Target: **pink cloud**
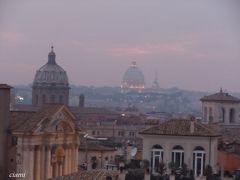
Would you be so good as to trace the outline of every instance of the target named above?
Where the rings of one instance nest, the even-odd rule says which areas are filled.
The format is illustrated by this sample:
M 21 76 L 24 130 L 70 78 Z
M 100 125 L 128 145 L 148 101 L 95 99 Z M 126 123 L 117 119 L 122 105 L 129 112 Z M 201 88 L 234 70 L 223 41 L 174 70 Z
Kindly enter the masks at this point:
M 162 55 L 160 54 L 169 55 L 188 55 L 200 58 L 205 56 L 201 53 L 195 51 L 192 46 L 192 43 L 188 42 L 178 41 L 180 42 L 173 42 L 159 43 L 153 44 L 149 43 L 141 45 L 134 47 L 126 46 L 128 47 L 117 47 L 108 49 L 107 52 L 109 55 L 116 56 L 136 56 L 155 55 Z
M 141 55 L 152 54 L 151 50 L 146 48 L 134 47 L 121 47 L 119 48 L 112 48 L 109 50 L 108 50 L 111 55 L 116 56 L 121 56 L 136 55 Z
M 1 43 L 7 46 L 12 46 L 18 43 L 22 42 L 23 38 L 23 34 L 22 34 L 18 32 L 2 31 L 0 31 L 0 39 Z
M 186 53 L 187 51 L 186 45 L 182 43 L 163 43 L 153 44 L 147 43 L 149 44 L 145 44 L 134 47 L 122 47 L 110 48 L 108 51 L 109 54 L 115 56 L 122 56 L 137 55 L 141 55 L 158 54 L 166 54 L 173 53 L 175 54 Z

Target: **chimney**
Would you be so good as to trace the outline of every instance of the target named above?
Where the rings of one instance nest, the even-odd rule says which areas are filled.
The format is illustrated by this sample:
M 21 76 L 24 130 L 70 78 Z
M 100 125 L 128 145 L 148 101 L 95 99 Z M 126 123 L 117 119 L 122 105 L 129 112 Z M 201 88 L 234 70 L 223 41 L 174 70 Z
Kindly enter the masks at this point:
M 10 91 L 11 87 L 9 85 L 5 84 L 0 84 L 0 145 L 1 143 L 0 150 L 0 179 L 7 179 L 7 175 L 8 169 L 7 170 L 8 164 L 8 147 L 8 129 L 10 125 Z
M 85 98 L 83 94 L 82 93 L 79 97 L 79 107 L 84 107 L 84 102 L 85 104 L 84 100 L 85 102 Z
M 194 132 L 194 130 L 195 126 L 194 128 L 195 118 L 193 117 L 191 117 L 190 122 L 190 133 L 193 134 Z

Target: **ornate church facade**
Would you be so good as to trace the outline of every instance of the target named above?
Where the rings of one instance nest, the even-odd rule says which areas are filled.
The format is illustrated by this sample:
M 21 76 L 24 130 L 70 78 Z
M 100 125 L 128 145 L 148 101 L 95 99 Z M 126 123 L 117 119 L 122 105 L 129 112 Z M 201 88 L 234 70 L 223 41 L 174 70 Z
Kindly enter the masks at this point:
M 77 172 L 78 164 L 78 151 L 80 142 L 79 137 L 81 132 L 75 124 L 75 118 L 66 106 L 62 105 L 43 105 L 39 111 L 35 112 L 23 112 L 11 111 L 11 124 L 10 128 L 12 136 L 13 143 L 10 149 L 10 155 L 12 155 L 11 159 L 16 162 L 15 167 L 11 167 L 13 172 L 23 172 L 28 180 L 41 180 L 48 179 Z
M 83 133 L 78 127 L 76 123 L 76 119 L 74 115 L 69 109 L 68 105 L 69 95 L 69 85 L 66 71 L 56 63 L 56 55 L 51 46 L 51 51 L 48 55 L 48 62 L 37 71 L 35 76 L 32 88 L 32 105 L 36 107 L 23 110 L 11 108 L 10 111 L 10 91 L 11 87 L 5 84 L 0 84 L 0 108 L 1 144 L 6 144 L 6 147 L 0 148 L 0 179 L 8 179 L 10 176 L 18 179 L 37 180 L 45 180 L 64 175 L 71 174 L 78 171 L 78 161 L 80 141 L 80 134 Z

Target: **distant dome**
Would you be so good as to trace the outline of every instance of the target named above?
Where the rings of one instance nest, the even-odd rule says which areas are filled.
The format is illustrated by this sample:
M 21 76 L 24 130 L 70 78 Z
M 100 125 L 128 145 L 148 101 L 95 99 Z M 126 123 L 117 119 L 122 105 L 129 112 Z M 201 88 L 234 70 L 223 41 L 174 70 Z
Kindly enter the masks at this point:
M 33 84 L 36 85 L 42 85 L 46 86 L 51 85 L 59 85 L 68 86 L 68 79 L 66 71 L 60 66 L 55 62 L 56 55 L 53 50 L 53 46 L 52 49 L 50 53 L 48 55 L 48 62 L 44 65 L 38 70 L 37 71 L 35 75 Z
M 122 82 L 122 86 L 120 86 L 124 89 L 128 89 L 139 90 L 144 89 L 145 84 L 144 80 L 144 76 L 141 70 L 137 67 L 136 62 L 132 62 L 132 65 L 127 70 L 124 74 Z

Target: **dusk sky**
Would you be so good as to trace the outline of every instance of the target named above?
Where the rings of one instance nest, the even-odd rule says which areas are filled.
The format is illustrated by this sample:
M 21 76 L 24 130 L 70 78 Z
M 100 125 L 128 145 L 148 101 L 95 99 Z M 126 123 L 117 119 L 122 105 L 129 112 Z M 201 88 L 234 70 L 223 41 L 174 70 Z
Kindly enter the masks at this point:
M 136 61 L 138 66 L 144 74 L 147 88 L 151 86 L 157 70 L 158 80 L 161 88 L 168 88 L 176 86 L 184 89 L 204 91 L 217 91 L 221 87 L 231 92 L 240 92 L 240 0 L 234 0 L 103 0 L 0 0 L 0 82 L 12 85 L 19 84 L 28 84 L 32 83 L 36 70 L 46 63 L 51 44 L 53 44 L 58 64 L 62 66 L 68 73 L 70 84 L 81 85 L 110 86 L 120 86 L 123 74 L 130 65 L 132 61 Z

